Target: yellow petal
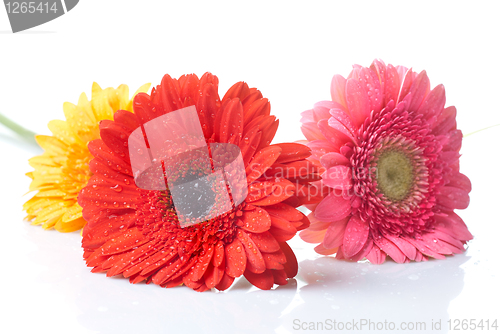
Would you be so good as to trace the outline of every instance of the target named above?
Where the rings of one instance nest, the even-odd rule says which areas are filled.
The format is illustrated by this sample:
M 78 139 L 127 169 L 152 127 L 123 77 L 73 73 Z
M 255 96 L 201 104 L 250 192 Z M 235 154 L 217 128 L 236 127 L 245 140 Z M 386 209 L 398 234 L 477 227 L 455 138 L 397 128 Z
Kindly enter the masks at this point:
M 83 218 L 79 218 L 68 222 L 63 222 L 62 219 L 56 223 L 54 227 L 57 231 L 66 233 L 76 231 L 82 228 L 86 223 L 86 222 Z
M 68 148 L 67 145 L 55 137 L 42 135 L 38 135 L 35 137 L 38 144 L 50 155 L 62 155 L 66 153 Z
M 76 202 L 73 206 L 67 209 L 62 218 L 62 223 L 67 223 L 82 217 L 82 209 Z
M 53 120 L 48 123 L 48 127 L 56 138 L 68 145 L 70 145 L 75 144 L 78 140 L 78 139 L 73 132 L 70 127 L 65 121 L 59 120 Z

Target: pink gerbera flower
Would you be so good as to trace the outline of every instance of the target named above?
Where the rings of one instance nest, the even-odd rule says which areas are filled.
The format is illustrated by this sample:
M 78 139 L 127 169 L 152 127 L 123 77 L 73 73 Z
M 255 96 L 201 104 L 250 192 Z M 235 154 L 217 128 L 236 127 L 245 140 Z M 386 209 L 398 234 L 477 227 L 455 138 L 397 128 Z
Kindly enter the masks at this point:
M 313 152 L 312 159 L 323 167 L 322 186 L 328 193 L 319 204 L 310 206 L 312 211 L 310 215 L 311 227 L 299 234 L 306 242 L 321 243 L 314 249 L 321 254 L 337 254 L 336 258 L 356 261 L 367 258 L 370 262 L 380 264 L 389 256 L 396 262 L 423 261 L 430 257 L 439 258 L 464 251 L 464 245 L 472 236 L 463 221 L 453 210 L 468 207 L 471 184 L 468 178 L 459 172 L 459 162 L 462 134 L 456 127 L 456 110 L 453 106 L 445 108 L 445 90 L 442 84 L 431 90 L 429 79 L 425 71 L 417 73 L 402 66 L 387 65 L 376 59 L 369 68 L 355 65 L 347 80 L 338 74 L 333 77 L 331 88 L 332 101 L 319 102 L 310 110 L 303 112 L 302 129 Z

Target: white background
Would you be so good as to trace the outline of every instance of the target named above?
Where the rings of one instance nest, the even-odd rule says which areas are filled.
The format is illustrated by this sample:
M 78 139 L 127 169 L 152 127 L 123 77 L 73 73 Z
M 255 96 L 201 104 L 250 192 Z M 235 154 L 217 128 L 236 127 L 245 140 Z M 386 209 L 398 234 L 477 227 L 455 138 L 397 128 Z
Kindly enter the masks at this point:
M 330 79 L 336 73 L 347 76 L 353 63 L 369 66 L 373 59 L 380 58 L 389 63 L 427 70 L 432 86 L 443 83 L 447 93 L 447 105 L 457 106 L 459 127 L 467 134 L 500 122 L 499 18 L 497 2 L 399 1 L 316 1 L 312 2 L 268 1 L 227 2 L 82 0 L 72 11 L 53 21 L 21 33 L 12 35 L 5 10 L 0 7 L 0 112 L 38 133 L 49 134 L 46 123 L 55 118 L 63 119 L 62 102 L 76 102 L 81 91 L 89 95 L 92 82 L 96 80 L 103 88 L 127 83 L 132 91 L 144 83 L 158 84 L 165 72 L 174 77 L 187 73 L 203 74 L 207 70 L 220 77 L 220 96 L 234 83 L 243 80 L 260 89 L 271 101 L 272 112 L 281 120 L 276 142 L 300 140 L 299 120 L 301 112 L 320 100 L 329 99 Z M 296 325 L 328 319 L 342 321 L 368 319 L 372 321 L 425 321 L 431 334 L 431 322 L 441 321 L 444 334 L 449 319 L 493 319 L 499 315 L 498 252 L 500 182 L 498 177 L 500 126 L 464 138 L 462 153 L 462 171 L 472 179 L 471 206 L 460 213 L 475 237 L 466 254 L 439 261 L 398 265 L 390 262 L 379 266 L 362 263 L 348 263 L 314 255 L 312 246 L 294 238 L 300 269 L 297 279 L 273 291 L 257 291 L 242 279 L 226 293 L 196 293 L 187 288 L 163 289 L 156 286 L 130 285 L 127 280 L 90 273 L 83 263 L 79 233 L 62 234 L 32 226 L 23 221 L 22 205 L 29 184 L 27 159 L 40 151 L 20 143 L 8 130 L 0 129 L 1 171 L 0 203 L 1 209 L 0 287 L 3 310 L 0 314 L 0 332 L 5 333 L 193 333 L 197 332 L 230 333 L 295 333 Z

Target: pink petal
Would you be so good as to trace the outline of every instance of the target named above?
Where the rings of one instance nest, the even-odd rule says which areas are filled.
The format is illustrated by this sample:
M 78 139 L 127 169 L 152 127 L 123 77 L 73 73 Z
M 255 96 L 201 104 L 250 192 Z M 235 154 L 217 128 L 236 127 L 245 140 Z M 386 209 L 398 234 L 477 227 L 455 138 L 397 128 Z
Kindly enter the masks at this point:
M 464 249 L 463 244 L 460 240 L 458 240 L 449 234 L 436 229 L 433 233 L 438 239 L 443 241 L 457 248 L 462 251 L 465 251 L 465 247 Z
M 405 256 L 411 260 L 415 260 L 415 259 L 417 255 L 417 251 L 415 247 L 411 244 L 402 238 L 389 235 L 385 235 L 385 237 L 401 250 L 401 251 Z
M 426 233 L 422 235 L 422 240 L 426 245 L 428 248 L 436 252 L 436 253 L 449 255 L 453 254 L 449 246 L 450 245 L 445 242 L 441 241 L 435 233 L 431 232 L 432 233 Z
M 306 123 L 302 124 L 301 129 L 302 132 L 308 141 L 320 140 L 324 140 L 325 138 L 319 129 L 317 124 L 316 123 L 310 122 L 311 123 Z
M 448 141 L 443 147 L 443 151 L 459 151 L 461 147 L 462 143 L 463 134 L 462 134 L 461 130 L 452 130 L 447 134 L 448 140 Z
M 404 263 L 406 258 L 405 254 L 393 243 L 389 241 L 389 240 L 382 236 L 378 236 L 380 237 L 374 237 L 373 241 L 379 248 L 392 258 L 395 262 L 400 263 Z
M 455 130 L 457 125 L 456 120 L 456 116 L 457 112 L 455 106 L 451 106 L 444 109 L 442 113 L 438 115 L 438 118 L 436 122 L 433 126 L 433 134 L 437 135 L 446 134 L 451 130 Z
M 343 245 L 344 256 L 347 258 L 350 258 L 356 254 L 362 249 L 365 244 L 369 234 L 369 227 L 368 223 L 363 221 L 357 216 L 351 216 L 347 224 L 346 229 L 344 234 Z
M 324 137 L 322 138 L 317 138 L 320 139 L 326 138 L 334 147 L 338 149 L 344 145 L 346 143 L 351 141 L 351 139 L 347 136 L 341 132 L 333 128 L 328 125 L 328 120 L 322 120 L 318 122 L 318 127 Z
M 383 96 L 381 86 L 376 73 L 370 69 L 362 67 L 357 72 L 357 76 L 353 76 L 353 78 L 358 80 L 365 91 L 367 95 L 369 103 L 369 111 L 373 110 L 377 112 L 381 110 L 383 100 Z
M 316 208 L 315 215 L 317 219 L 324 221 L 337 221 L 342 219 L 346 217 L 350 214 L 351 210 L 351 205 L 350 200 L 345 200 L 342 196 L 338 196 L 333 192 L 332 192 L 320 202 Z
M 355 141 L 354 139 L 357 133 L 357 129 L 352 122 L 348 114 L 344 111 L 338 108 L 333 108 L 329 111 L 331 116 L 328 121 L 328 124 L 335 129 L 336 129 L 343 133 L 348 137 Z
M 451 186 L 444 186 L 439 189 L 439 194 L 436 195 L 437 202 L 438 204 L 447 208 L 451 210 L 456 209 L 464 209 L 468 207 L 470 199 L 469 198 L 468 192 L 460 188 L 455 187 Z
M 397 70 L 390 63 L 387 67 L 386 77 L 384 87 L 384 103 L 387 104 L 392 100 L 396 103 L 398 98 L 400 87 L 400 81 Z
M 326 231 L 323 242 L 324 247 L 328 249 L 336 248 L 342 245 L 343 240 L 346 227 L 350 217 L 343 218 L 344 219 L 330 223 Z
M 322 166 L 328 169 L 328 168 L 339 165 L 345 165 L 345 166 L 349 165 L 350 161 L 343 155 L 339 153 L 333 152 L 331 152 L 324 155 L 320 158 L 320 162 Z
M 325 140 L 313 140 L 315 141 L 308 142 L 307 145 L 311 149 L 313 157 L 319 159 L 324 155 L 335 150 L 335 148 L 329 141 Z
M 324 240 L 325 234 L 327 230 L 319 231 L 315 231 L 308 229 L 304 230 L 299 233 L 301 239 L 309 243 L 320 243 Z
M 352 188 L 352 175 L 351 168 L 343 165 L 337 165 L 339 166 L 334 166 L 330 168 L 324 173 L 322 174 L 322 178 L 323 184 L 331 188 L 336 189 L 346 190 Z
M 376 244 L 374 244 L 371 250 L 367 255 L 366 257 L 371 263 L 376 264 L 381 264 L 385 261 L 386 257 L 386 253 L 385 253 L 382 251 L 380 249 Z
M 408 94 L 413 81 L 414 76 L 414 72 L 412 72 L 412 69 L 406 69 L 408 68 L 402 66 L 398 66 L 397 68 L 399 79 L 401 83 L 401 85 L 399 88 L 398 97 L 396 102 L 398 103 L 402 101 Z
M 452 173 L 454 174 L 448 176 L 449 181 L 450 181 L 447 185 L 447 186 L 451 186 L 462 189 L 468 193 L 472 190 L 471 182 L 469 178 L 463 174 L 459 173 Z
M 337 252 L 338 250 L 338 248 L 331 248 L 331 249 L 324 247 L 323 243 L 321 243 L 314 248 L 314 249 L 316 253 L 323 255 L 331 255 Z
M 354 124 L 358 127 L 362 125 L 367 117 L 369 116 L 370 110 L 370 104 L 365 90 L 357 80 L 353 79 L 348 79 L 346 85 L 346 95 L 347 105 L 350 113 L 353 119 Z
M 314 214 L 314 211 L 307 216 L 310 222 L 310 227 L 309 225 L 308 230 L 316 231 L 325 230 L 326 230 L 331 223 L 332 222 L 324 222 L 317 219 Z
M 346 101 L 345 96 L 346 79 L 340 75 L 336 74 L 333 78 L 331 84 L 331 95 L 332 101 L 336 102 L 342 105 L 347 109 L 347 105 Z
M 440 115 L 443 110 L 446 100 L 445 93 L 445 89 L 442 84 L 435 87 L 427 96 L 423 102 L 419 107 L 418 112 L 424 115 L 425 119 L 430 120 L 435 117 L 437 121 L 437 116 Z M 436 122 L 434 121 L 431 123 L 433 124 Z
M 386 67 L 385 63 L 381 60 L 379 59 L 375 59 L 370 66 L 370 68 L 377 76 L 380 83 L 382 95 L 385 91 L 386 71 Z
M 418 251 L 419 251 L 424 255 L 432 257 L 438 259 L 445 259 L 445 256 L 444 256 L 438 252 L 434 251 L 430 246 L 431 246 L 427 241 L 429 240 L 421 240 L 413 238 L 405 238 L 406 242 L 407 241 L 416 247 Z M 418 254 L 417 257 L 416 261 L 418 261 Z M 432 239 L 431 242 L 433 242 Z
M 408 108 L 411 111 L 417 111 L 425 98 L 429 92 L 430 88 L 430 82 L 425 70 L 420 72 L 414 80 L 411 87 L 409 91 L 412 97 L 411 102 Z
M 473 236 L 472 235 L 463 221 L 456 213 L 452 212 L 448 212 L 446 216 L 436 216 L 436 225 L 435 229 L 441 231 L 450 235 L 459 240 L 464 241 L 472 240 Z
M 353 256 L 349 258 L 348 259 L 348 260 L 357 262 L 358 261 L 363 260 L 371 251 L 373 247 L 373 242 L 371 238 L 367 238 L 365 244 L 359 252 Z

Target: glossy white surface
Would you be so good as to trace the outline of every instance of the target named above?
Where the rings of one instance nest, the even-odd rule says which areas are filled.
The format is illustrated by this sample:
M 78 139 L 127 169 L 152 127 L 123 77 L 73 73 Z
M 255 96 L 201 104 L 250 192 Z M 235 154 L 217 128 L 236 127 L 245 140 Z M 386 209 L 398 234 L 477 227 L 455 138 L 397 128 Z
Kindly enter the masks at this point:
M 53 118 L 62 118 L 62 101 L 76 102 L 80 91 L 89 93 L 91 82 L 96 80 L 104 87 L 128 82 L 132 90 L 147 81 L 157 84 L 165 72 L 178 76 L 183 73 L 213 71 L 221 79 L 221 91 L 225 91 L 232 83 L 243 79 L 262 90 L 273 104 L 273 113 L 281 119 L 277 141 L 297 140 L 299 113 L 319 100 L 329 98 L 329 81 L 334 73 L 348 74 L 352 62 L 367 65 L 377 56 L 388 62 L 427 69 L 432 85 L 443 83 L 447 90 L 447 104 L 457 106 L 459 126 L 466 133 L 500 122 L 498 99 L 500 71 L 497 64 L 500 57 L 497 40 L 500 25 L 492 2 L 481 5 L 425 2 L 403 5 L 397 2 L 304 5 L 253 3 L 220 5 L 117 1 L 83 1 L 65 17 L 20 35 L 0 34 L 0 76 L 1 112 L 42 133 L 47 133 L 46 123 Z M 229 291 L 198 293 L 184 287 L 165 289 L 146 284 L 130 285 L 128 280 L 90 273 L 83 261 L 79 233 L 62 234 L 23 223 L 22 203 L 29 184 L 27 159 L 39 151 L 19 143 L 7 130 L 0 129 L 1 176 L 0 198 L 2 230 L 0 246 L 0 291 L 3 310 L 0 314 L 0 333 L 288 333 L 319 332 L 297 328 L 318 328 L 320 321 L 358 322 L 363 319 L 375 322 L 424 322 L 427 329 L 405 333 L 447 333 L 448 319 L 499 319 L 499 205 L 500 126 L 464 138 L 461 163 L 462 170 L 472 181 L 471 205 L 459 213 L 474 235 L 466 253 L 443 260 L 400 265 L 390 262 L 377 266 L 366 263 L 350 263 L 316 255 L 311 246 L 296 238 L 291 242 L 299 261 L 299 275 L 288 284 L 271 291 L 260 291 L 241 278 Z M 4 15 L 0 9 L 0 30 L 8 30 Z M 442 330 L 431 330 L 435 321 L 440 321 Z M 366 328 L 356 332 L 383 333 Z

